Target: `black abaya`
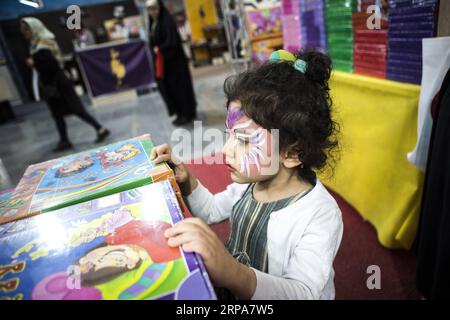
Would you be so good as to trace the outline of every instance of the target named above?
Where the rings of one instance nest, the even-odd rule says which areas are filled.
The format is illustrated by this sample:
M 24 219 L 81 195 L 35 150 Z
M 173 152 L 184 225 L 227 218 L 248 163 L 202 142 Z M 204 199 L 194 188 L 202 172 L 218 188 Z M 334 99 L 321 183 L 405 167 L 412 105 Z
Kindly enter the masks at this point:
M 434 121 L 428 158 L 418 237 L 417 285 L 418 289 L 427 299 L 450 299 L 450 69 L 444 80 L 439 96 L 437 116 Z
M 196 117 L 196 100 L 193 88 L 192 81 L 187 59 L 182 46 L 182 42 L 175 22 L 173 18 L 164 6 L 162 1 L 158 1 L 160 10 L 155 30 L 151 32 L 153 20 L 150 16 L 151 51 L 153 56 L 153 60 L 155 61 L 154 47 L 158 47 L 164 58 L 164 79 L 157 79 L 158 88 L 168 108 L 169 115 L 177 114 L 178 116 L 182 116 L 188 119 L 192 119 Z
M 50 50 L 46 49 L 42 49 L 33 54 L 34 65 L 39 74 L 40 84 L 40 90 L 42 97 L 47 103 L 54 118 L 72 114 L 80 114 L 85 112 L 84 107 L 73 86 L 72 82 L 67 77 L 52 54 Z

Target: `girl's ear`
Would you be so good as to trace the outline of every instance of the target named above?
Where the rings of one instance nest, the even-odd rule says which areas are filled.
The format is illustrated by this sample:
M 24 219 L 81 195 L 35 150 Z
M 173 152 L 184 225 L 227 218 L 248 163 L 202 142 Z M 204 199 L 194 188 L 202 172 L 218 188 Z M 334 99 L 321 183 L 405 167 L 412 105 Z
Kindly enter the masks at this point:
M 282 156 L 282 157 L 281 161 L 284 167 L 291 169 L 296 167 L 302 165 L 302 162 L 296 154 L 292 152 L 285 152 Z

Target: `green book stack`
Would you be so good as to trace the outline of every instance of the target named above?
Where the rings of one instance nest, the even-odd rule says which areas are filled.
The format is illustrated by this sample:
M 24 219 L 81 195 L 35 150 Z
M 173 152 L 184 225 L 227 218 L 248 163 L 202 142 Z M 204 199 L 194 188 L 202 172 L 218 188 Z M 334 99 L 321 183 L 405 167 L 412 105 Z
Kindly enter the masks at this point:
M 352 19 L 352 14 L 357 8 L 357 0 L 325 0 L 325 15 L 327 34 L 327 42 L 328 52 L 332 59 L 334 69 L 347 72 L 353 72 L 353 42 Z
M 174 190 L 178 190 L 172 170 L 166 163 L 155 165 L 149 158 L 151 150 L 154 146 L 149 134 L 141 136 L 94 149 L 89 150 L 29 166 L 24 175 L 9 199 L 0 202 L 0 224 L 20 219 L 102 197 L 155 182 L 168 179 L 173 184 Z

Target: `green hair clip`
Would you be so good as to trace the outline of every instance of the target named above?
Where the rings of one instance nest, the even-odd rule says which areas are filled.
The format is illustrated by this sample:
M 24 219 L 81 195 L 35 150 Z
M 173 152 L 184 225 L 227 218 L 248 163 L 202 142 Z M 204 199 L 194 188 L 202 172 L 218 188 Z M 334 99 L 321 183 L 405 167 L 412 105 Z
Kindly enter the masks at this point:
M 293 63 L 293 67 L 297 70 L 304 74 L 306 72 L 307 64 L 304 60 L 300 59 L 296 59 L 296 57 L 291 53 L 285 50 L 279 50 L 275 51 L 269 56 L 269 61 L 273 62 L 288 61 Z

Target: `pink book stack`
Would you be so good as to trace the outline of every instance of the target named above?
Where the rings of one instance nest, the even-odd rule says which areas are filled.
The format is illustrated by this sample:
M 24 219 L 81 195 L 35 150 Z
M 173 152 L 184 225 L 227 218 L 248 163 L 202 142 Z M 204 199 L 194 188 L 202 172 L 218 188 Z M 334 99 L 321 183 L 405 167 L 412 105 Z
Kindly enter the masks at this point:
M 300 9 L 300 0 L 282 0 L 282 17 L 283 33 L 284 49 L 293 52 L 298 51 L 302 47 L 301 24 L 300 18 L 301 14 Z

